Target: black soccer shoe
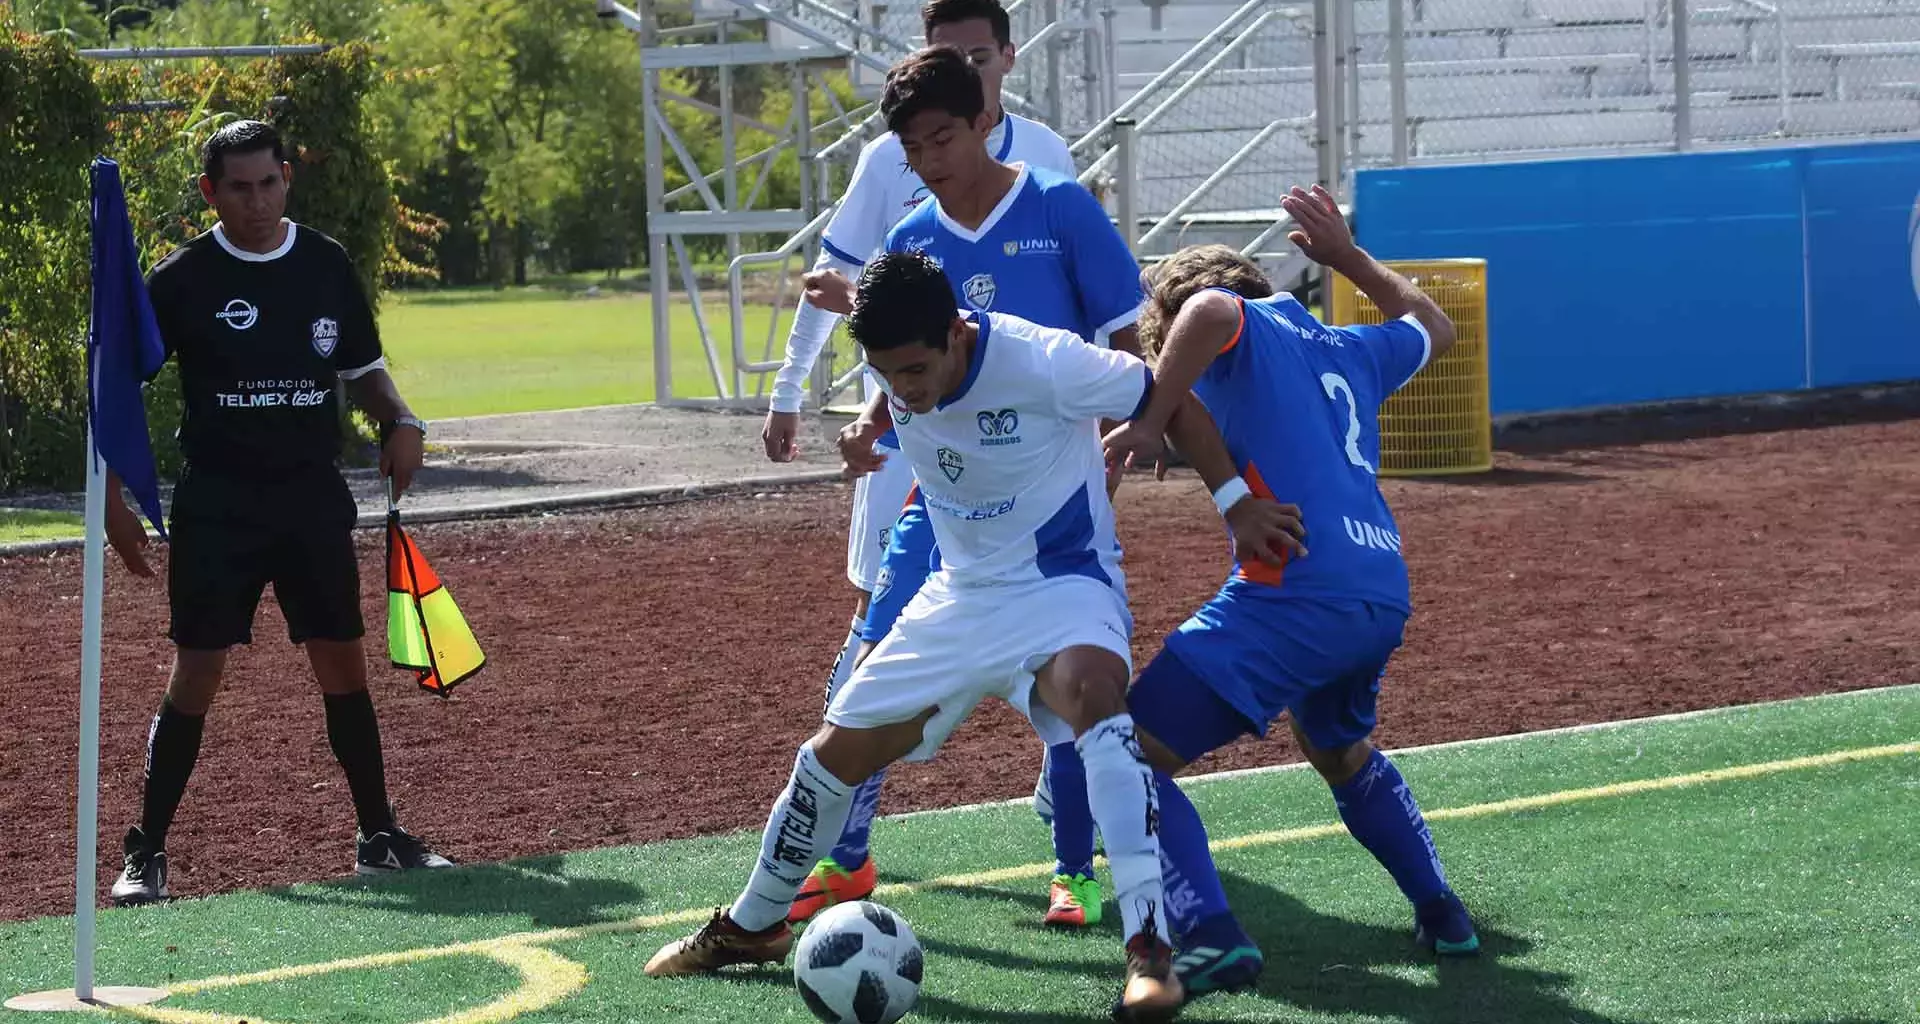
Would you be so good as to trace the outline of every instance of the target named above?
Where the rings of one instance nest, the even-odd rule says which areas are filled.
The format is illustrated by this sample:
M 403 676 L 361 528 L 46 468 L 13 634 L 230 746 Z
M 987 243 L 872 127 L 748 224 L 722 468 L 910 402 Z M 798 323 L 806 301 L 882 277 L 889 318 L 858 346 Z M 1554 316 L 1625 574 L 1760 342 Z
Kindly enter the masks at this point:
M 123 871 L 111 888 L 111 897 L 116 906 L 134 906 L 164 901 L 171 898 L 167 887 L 168 863 L 164 850 L 150 843 L 145 834 L 138 826 L 129 830 L 123 842 L 125 859 Z
M 404 870 L 452 868 L 453 862 L 429 849 L 421 839 L 407 832 L 396 824 L 389 829 L 367 836 L 357 832 L 356 873 L 362 875 L 380 875 Z

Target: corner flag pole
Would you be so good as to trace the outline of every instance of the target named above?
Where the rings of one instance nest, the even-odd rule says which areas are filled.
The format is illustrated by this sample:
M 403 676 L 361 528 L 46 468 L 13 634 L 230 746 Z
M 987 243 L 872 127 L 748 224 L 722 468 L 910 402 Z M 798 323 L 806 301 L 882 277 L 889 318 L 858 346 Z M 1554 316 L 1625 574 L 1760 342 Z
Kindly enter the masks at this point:
M 97 872 L 97 812 L 99 749 L 99 716 L 103 620 L 106 479 L 104 462 L 96 449 L 91 424 L 87 436 L 88 461 L 84 513 L 85 542 L 83 560 L 83 632 L 81 650 L 80 728 L 75 879 L 75 998 L 83 1002 L 93 1000 Z
M 83 603 L 75 883 L 74 975 L 72 988 L 20 995 L 5 1002 L 6 1009 L 33 1011 L 72 1011 L 153 1003 L 165 997 L 164 989 L 133 987 L 95 988 L 97 853 L 97 814 L 105 556 L 106 465 L 96 449 L 91 424 L 87 436 L 87 477 L 84 508 Z
M 132 301 L 147 303 L 116 163 L 100 158 L 92 166 L 92 306 L 88 342 L 88 414 L 83 569 L 83 610 L 75 877 L 75 962 L 72 988 L 19 995 L 4 1003 L 9 1010 L 70 1011 L 149 1003 L 165 998 L 165 989 L 125 987 L 95 988 L 99 741 L 102 662 L 106 515 L 109 456 L 122 460 L 115 464 L 124 480 L 133 469 L 127 438 L 133 438 L 145 460 L 144 472 L 129 485 L 157 523 L 159 500 L 139 391 L 137 342 L 159 345 L 149 305 L 138 306 L 141 323 L 134 322 Z M 101 450 L 103 424 L 109 450 Z M 119 388 L 103 387 L 117 380 Z

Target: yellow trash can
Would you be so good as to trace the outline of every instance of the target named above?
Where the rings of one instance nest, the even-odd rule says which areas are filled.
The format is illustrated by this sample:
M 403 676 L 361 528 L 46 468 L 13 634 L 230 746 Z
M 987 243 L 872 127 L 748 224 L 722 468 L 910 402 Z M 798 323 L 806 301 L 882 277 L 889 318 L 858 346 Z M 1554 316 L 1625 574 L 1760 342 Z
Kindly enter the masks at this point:
M 1380 415 L 1380 476 L 1428 476 L 1485 472 L 1492 468 L 1491 420 L 1488 375 L 1486 265 L 1480 258 L 1406 261 L 1386 261 L 1386 265 L 1411 279 L 1436 301 L 1454 322 L 1457 341 L 1443 356 L 1431 362 L 1383 404 Z M 1331 324 L 1381 323 L 1384 319 L 1378 308 L 1343 276 L 1331 274 Z

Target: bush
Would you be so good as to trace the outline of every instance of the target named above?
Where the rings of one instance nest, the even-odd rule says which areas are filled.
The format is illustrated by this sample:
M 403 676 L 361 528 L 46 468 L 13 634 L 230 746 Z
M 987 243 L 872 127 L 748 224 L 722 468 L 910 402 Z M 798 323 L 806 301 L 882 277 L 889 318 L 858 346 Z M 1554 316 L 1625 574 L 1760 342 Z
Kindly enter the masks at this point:
M 0 197 L 0 491 L 79 487 L 84 475 L 85 414 L 84 351 L 89 295 L 88 165 L 96 154 L 112 155 L 120 164 L 135 235 L 145 267 L 215 222 L 195 187 L 199 145 L 209 133 L 230 120 L 256 116 L 277 123 L 287 140 L 296 174 L 288 215 L 338 239 L 357 263 L 370 299 L 377 302 L 403 210 L 395 203 L 385 166 L 377 159 L 363 102 L 374 81 L 367 47 L 346 45 L 313 57 L 163 65 L 157 73 L 127 64 L 86 62 L 59 36 L 38 37 L 0 30 L 0 179 L 9 184 Z M 149 421 L 163 475 L 176 474 L 180 460 L 174 437 L 180 411 L 179 385 L 171 365 L 147 392 Z M 173 101 L 178 110 L 114 110 L 154 99 Z M 371 434 L 363 422 L 349 433 L 365 440 Z

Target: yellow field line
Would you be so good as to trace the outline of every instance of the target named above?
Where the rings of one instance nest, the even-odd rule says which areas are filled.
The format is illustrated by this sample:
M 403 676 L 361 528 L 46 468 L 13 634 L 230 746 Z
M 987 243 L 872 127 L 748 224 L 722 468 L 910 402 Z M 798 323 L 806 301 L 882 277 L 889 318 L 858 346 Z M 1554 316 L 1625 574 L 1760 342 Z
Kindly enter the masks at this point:
M 400 965 L 449 956 L 471 955 L 487 957 L 512 966 L 521 973 L 527 984 L 499 1001 L 428 1024 L 495 1024 L 559 1001 L 586 984 L 587 974 L 581 965 L 536 947 L 600 935 L 642 932 L 703 921 L 712 910 L 696 908 L 584 926 L 525 932 L 438 947 L 428 947 L 182 982 L 169 987 L 169 994 L 177 996 L 347 971 Z M 1920 753 L 1920 742 L 1861 748 L 1544 794 L 1426 812 L 1428 821 L 1463 820 L 1567 805 L 1581 802 L 1691 787 L 1809 769 Z M 879 886 L 873 896 L 878 900 L 938 890 L 984 887 L 1050 873 L 1055 865 L 1051 861 Z M 1222 851 L 1288 844 L 1342 835 L 1347 830 L 1338 823 L 1256 833 L 1214 841 L 1211 848 Z M 118 1011 L 140 1018 L 174 1024 L 240 1024 L 243 1018 L 149 1006 Z M 245 1024 L 269 1024 L 250 1016 Z

